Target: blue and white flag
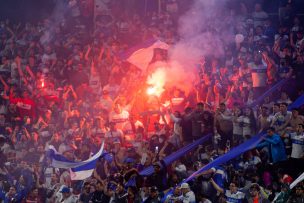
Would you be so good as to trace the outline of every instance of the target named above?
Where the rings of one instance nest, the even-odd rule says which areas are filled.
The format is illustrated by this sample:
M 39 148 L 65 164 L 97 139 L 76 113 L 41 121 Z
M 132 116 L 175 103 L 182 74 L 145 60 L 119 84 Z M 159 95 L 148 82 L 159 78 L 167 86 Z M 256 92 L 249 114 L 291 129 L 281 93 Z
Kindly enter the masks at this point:
M 104 142 L 103 142 L 100 149 L 95 155 L 84 161 L 78 162 L 73 161 L 69 160 L 61 154 L 57 152 L 55 148 L 53 146 L 49 146 L 49 150 L 48 152 L 52 162 L 51 161 L 51 166 L 56 168 L 60 168 L 67 169 L 79 167 L 87 164 L 92 162 L 96 160 L 102 155 L 104 147 Z
M 83 180 L 88 178 L 92 176 L 93 171 L 95 170 L 96 166 L 97 159 L 94 160 L 83 165 L 75 168 L 71 168 L 70 170 L 70 174 L 71 180 Z
M 154 54 L 154 49 L 158 48 L 161 49 L 167 50 L 169 49 L 169 45 L 159 40 L 152 39 L 131 48 L 119 55 L 122 60 L 125 60 L 141 69 L 143 71 L 145 71 L 152 59 Z

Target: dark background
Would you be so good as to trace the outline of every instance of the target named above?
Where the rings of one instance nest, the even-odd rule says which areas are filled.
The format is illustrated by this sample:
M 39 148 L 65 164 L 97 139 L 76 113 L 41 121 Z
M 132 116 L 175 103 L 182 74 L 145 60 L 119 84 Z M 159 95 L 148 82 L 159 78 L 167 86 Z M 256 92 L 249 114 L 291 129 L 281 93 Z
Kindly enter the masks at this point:
M 0 20 L 9 19 L 14 22 L 36 22 L 41 20 L 45 18 L 51 14 L 54 8 L 56 0 L 0 0 Z M 279 6 L 286 3 L 287 0 L 242 0 L 245 2 L 261 2 L 265 10 L 273 15 L 277 15 Z M 304 15 L 304 0 L 293 0 L 293 6 L 295 14 L 299 14 L 303 19 Z M 128 7 L 125 2 L 131 2 L 136 3 L 135 7 L 141 7 L 137 4 L 144 4 L 144 0 L 111 0 L 116 2 L 121 5 Z M 181 7 L 185 8 L 189 6 L 193 0 L 177 0 L 181 3 Z M 154 4 L 157 4 L 158 0 L 147 0 L 150 7 L 158 7 Z M 69 0 L 58 0 L 67 2 Z M 167 1 L 163 0 L 161 1 Z M 237 0 L 235 1 L 241 1 Z
M 26 22 L 30 21 L 31 22 L 38 21 L 50 15 L 55 5 L 53 0 L 0 0 L 0 19 L 3 20 L 8 18 L 9 19 L 14 22 Z

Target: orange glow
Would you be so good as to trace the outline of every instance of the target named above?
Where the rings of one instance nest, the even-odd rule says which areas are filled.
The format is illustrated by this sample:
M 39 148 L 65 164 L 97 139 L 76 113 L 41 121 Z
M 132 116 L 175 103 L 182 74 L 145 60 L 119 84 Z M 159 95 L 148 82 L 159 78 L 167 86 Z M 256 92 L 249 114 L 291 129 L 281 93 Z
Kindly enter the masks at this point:
M 44 88 L 45 84 L 43 77 L 41 80 L 40 78 L 41 84 L 41 88 Z
M 166 72 L 165 68 L 164 68 L 160 67 L 162 68 L 158 68 L 148 77 L 147 81 L 147 84 L 151 86 L 147 89 L 147 94 L 150 95 L 154 95 L 159 97 L 163 92 L 164 91 L 164 87 L 166 82 Z
M 154 95 L 156 93 L 156 89 L 153 87 L 149 87 L 147 90 L 147 94 L 150 95 Z

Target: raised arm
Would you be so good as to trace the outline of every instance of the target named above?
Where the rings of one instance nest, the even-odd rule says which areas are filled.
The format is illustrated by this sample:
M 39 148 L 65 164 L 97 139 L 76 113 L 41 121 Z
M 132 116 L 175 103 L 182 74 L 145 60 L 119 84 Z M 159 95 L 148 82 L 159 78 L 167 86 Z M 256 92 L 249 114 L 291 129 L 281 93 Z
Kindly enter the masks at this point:
M 101 61 L 102 57 L 104 53 L 104 49 L 105 51 L 104 47 L 101 47 L 100 52 L 98 57 L 98 61 Z
M 210 182 L 217 191 L 221 193 L 224 193 L 224 189 L 221 188 L 213 179 L 212 177 L 210 180 Z
M 21 68 L 21 59 L 18 55 L 16 58 L 16 62 L 18 71 L 20 77 L 23 81 L 26 85 L 28 83 Z
M 26 68 L 26 70 L 33 80 L 35 79 L 35 76 L 30 67 L 30 66 L 27 65 Z
M 85 60 L 89 61 L 87 60 L 89 60 L 89 55 L 91 51 L 91 46 L 89 45 L 87 50 L 85 54 L 85 58 L 84 56 Z
M 8 90 L 9 88 L 9 87 L 5 81 L 4 80 L 2 76 L 0 74 L 0 80 L 3 85 L 5 90 Z

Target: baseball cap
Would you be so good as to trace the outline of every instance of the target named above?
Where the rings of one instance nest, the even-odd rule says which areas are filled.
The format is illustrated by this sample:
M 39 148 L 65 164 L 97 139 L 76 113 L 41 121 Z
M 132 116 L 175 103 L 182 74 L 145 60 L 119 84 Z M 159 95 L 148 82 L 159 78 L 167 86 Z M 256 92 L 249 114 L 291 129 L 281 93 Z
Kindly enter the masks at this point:
M 187 183 L 182 183 L 181 185 L 181 189 L 188 189 L 189 188 L 189 184 Z

